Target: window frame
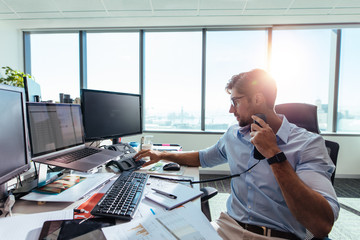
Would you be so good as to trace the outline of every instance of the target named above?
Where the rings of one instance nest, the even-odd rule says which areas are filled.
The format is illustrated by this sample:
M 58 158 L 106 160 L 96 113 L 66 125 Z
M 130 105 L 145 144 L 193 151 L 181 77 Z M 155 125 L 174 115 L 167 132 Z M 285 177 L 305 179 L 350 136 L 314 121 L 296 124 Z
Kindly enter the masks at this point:
M 202 49 L 201 82 L 201 127 L 200 131 L 173 131 L 155 130 L 147 131 L 143 125 L 144 133 L 167 133 L 216 134 L 221 134 L 225 131 L 206 131 L 205 127 L 206 71 L 206 34 L 210 31 L 237 31 L 266 30 L 268 34 L 267 63 L 267 70 L 270 69 L 271 50 L 272 40 L 272 32 L 279 29 L 283 30 L 312 29 L 326 29 L 331 28 L 336 32 L 334 42 L 334 47 L 330 61 L 330 67 L 329 92 L 328 123 L 330 127 L 330 131 L 321 133 L 322 135 L 329 136 L 335 135 L 338 136 L 360 136 L 360 133 L 338 133 L 336 128 L 337 126 L 337 116 L 339 81 L 340 70 L 341 30 L 347 28 L 360 28 L 360 24 L 308 24 L 298 25 L 272 25 L 250 26 L 229 26 L 203 27 L 166 27 L 132 28 L 106 29 L 94 29 L 88 30 L 84 29 L 72 30 L 24 30 L 23 33 L 24 69 L 25 73 L 31 74 L 31 50 L 30 35 L 42 33 L 78 33 L 79 35 L 80 82 L 79 81 L 80 88 L 87 88 L 87 73 L 86 36 L 87 32 L 100 32 L 104 33 L 111 32 L 139 32 L 139 94 L 146 95 L 144 88 L 144 64 L 145 33 L 155 31 L 173 32 L 190 31 L 202 31 Z M 143 96 L 142 101 L 145 101 Z

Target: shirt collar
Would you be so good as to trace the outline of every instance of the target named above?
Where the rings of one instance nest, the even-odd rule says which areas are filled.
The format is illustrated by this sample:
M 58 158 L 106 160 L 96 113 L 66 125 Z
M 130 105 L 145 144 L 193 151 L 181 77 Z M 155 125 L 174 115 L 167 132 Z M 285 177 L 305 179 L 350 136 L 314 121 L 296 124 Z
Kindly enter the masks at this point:
M 290 124 L 284 115 L 280 114 L 277 114 L 280 119 L 282 119 L 282 123 L 279 129 L 276 134 L 277 138 L 283 142 L 283 143 L 287 143 L 290 133 L 291 128 Z M 248 126 L 241 127 L 240 126 L 237 132 L 241 137 L 242 137 L 246 136 L 249 132 L 250 134 L 250 125 L 246 125 Z
M 282 123 L 279 129 L 276 134 L 276 135 L 282 142 L 287 143 L 289 138 L 291 127 L 289 122 L 285 116 L 281 114 L 277 114 L 279 118 L 283 119 L 282 120 Z
M 249 133 L 251 129 L 250 126 L 251 125 L 246 125 L 248 126 L 240 127 L 238 131 L 240 135 L 244 136 Z

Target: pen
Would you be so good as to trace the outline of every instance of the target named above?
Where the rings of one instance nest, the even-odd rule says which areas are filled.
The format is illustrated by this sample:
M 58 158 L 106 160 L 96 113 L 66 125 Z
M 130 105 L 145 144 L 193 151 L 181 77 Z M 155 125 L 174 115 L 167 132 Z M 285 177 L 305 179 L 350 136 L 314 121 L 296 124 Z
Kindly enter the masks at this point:
M 175 195 L 164 192 L 158 189 L 150 188 L 153 190 L 157 193 L 158 193 L 172 199 L 176 199 L 178 197 L 176 196 Z

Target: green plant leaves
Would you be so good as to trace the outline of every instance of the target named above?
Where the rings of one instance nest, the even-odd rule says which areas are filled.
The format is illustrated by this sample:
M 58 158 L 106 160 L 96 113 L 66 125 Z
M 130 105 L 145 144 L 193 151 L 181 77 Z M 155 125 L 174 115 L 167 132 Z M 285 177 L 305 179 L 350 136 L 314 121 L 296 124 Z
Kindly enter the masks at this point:
M 4 67 L 1 68 L 4 69 L 5 69 L 5 77 L 0 77 L 0 83 L 8 85 L 20 87 L 24 87 L 23 77 L 25 77 L 30 78 L 34 80 L 34 79 L 30 74 L 26 74 L 20 71 L 14 70 L 8 66 Z

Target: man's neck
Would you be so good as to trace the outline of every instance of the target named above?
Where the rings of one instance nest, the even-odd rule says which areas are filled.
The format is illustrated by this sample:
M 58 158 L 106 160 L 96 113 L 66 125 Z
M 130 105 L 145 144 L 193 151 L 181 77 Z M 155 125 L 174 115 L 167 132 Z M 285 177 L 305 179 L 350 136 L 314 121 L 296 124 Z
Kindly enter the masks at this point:
M 273 111 L 266 113 L 267 122 L 272 129 L 275 134 L 276 134 L 279 129 L 280 128 L 282 123 L 282 119 L 278 117 L 276 113 Z

